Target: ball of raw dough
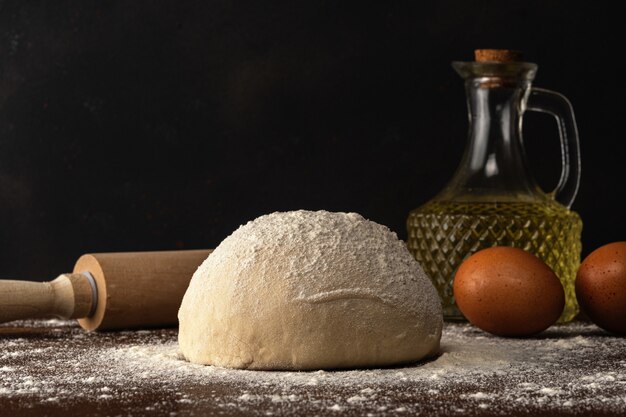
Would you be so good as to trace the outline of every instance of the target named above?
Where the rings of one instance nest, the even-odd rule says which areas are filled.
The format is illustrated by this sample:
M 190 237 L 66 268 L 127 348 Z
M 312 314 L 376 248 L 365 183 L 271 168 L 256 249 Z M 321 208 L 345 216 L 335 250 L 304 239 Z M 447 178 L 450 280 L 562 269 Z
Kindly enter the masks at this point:
M 383 366 L 417 361 L 438 351 L 442 328 L 442 311 L 437 292 L 419 265 L 396 235 L 387 228 L 353 213 L 294 211 L 262 216 L 241 227 L 223 241 L 194 274 L 179 311 L 179 343 L 182 354 L 191 362 L 225 367 L 270 370 L 290 369 L 303 370 Z

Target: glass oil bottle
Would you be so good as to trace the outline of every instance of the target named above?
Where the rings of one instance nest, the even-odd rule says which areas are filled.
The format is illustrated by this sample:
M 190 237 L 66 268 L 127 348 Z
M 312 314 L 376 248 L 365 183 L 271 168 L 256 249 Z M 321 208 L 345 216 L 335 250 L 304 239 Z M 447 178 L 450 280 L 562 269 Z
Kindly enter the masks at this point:
M 446 320 L 462 320 L 463 316 L 456 306 L 452 289 L 454 274 L 464 259 L 478 250 L 496 245 L 518 247 L 537 255 L 552 268 L 565 287 L 566 303 L 560 322 L 570 321 L 579 312 L 573 286 L 580 261 L 582 222 L 579 215 L 569 209 L 577 193 L 580 174 L 579 142 L 573 111 L 569 101 L 559 93 L 531 87 L 537 68 L 535 64 L 518 61 L 516 52 L 496 50 L 476 50 L 477 62 L 454 62 L 453 67 L 465 80 L 470 125 L 468 142 L 460 165 L 450 182 L 438 195 L 424 205 L 410 212 L 407 222 L 409 249 L 433 281 L 442 299 Z M 526 110 L 544 112 L 554 116 L 559 126 L 562 156 L 562 174 L 556 189 L 548 194 L 537 186 L 527 166 L 521 132 L 523 114 Z

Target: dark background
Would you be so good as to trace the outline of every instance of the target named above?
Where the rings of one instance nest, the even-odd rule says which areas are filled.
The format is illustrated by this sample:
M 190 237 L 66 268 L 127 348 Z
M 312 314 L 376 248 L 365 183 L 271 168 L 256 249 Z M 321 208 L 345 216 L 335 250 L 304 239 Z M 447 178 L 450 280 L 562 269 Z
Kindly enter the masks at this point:
M 451 60 L 471 60 L 474 48 L 511 48 L 523 50 L 527 59 L 540 65 L 535 85 L 560 91 L 571 99 L 577 114 L 583 158 L 582 185 L 574 208 L 584 218 L 584 255 L 603 243 L 626 239 L 624 196 L 626 192 L 624 114 L 623 13 L 603 2 L 533 1 L 346 2 L 338 1 L 15 1 L 0 1 L 0 278 L 48 279 L 71 269 L 76 258 L 86 252 L 214 247 L 237 226 L 264 213 L 302 208 L 358 212 L 406 236 L 404 221 L 409 210 L 424 203 L 442 187 L 454 171 L 464 148 L 467 128 L 463 83 L 450 67 Z M 530 163 L 539 183 L 547 190 L 555 186 L 560 169 L 557 127 L 549 116 L 528 114 L 524 129 Z

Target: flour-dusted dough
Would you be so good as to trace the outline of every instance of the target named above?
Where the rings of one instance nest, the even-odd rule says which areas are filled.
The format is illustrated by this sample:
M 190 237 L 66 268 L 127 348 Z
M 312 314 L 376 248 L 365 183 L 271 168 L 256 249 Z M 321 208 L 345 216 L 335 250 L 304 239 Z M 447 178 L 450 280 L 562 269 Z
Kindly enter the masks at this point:
M 442 328 L 442 310 L 436 290 L 402 242 L 387 228 L 353 213 L 294 211 L 262 216 L 241 227 L 223 241 L 194 274 L 179 311 L 179 343 L 182 354 L 190 362 L 236 368 L 275 370 L 287 369 L 304 370 L 382 366 L 416 361 L 438 352 Z

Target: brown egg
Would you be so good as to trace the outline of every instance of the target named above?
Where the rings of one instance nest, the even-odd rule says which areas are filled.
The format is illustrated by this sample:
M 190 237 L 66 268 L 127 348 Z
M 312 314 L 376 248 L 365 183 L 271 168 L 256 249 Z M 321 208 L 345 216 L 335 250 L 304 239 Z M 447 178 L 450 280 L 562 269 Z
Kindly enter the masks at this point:
M 578 272 L 575 286 L 577 299 L 582 309 L 596 325 L 611 332 L 626 334 L 626 242 L 615 242 L 598 248 L 585 258 Z
M 484 331 L 501 336 L 526 336 L 541 332 L 558 320 L 564 307 L 565 299 L 563 287 L 554 272 L 539 258 L 521 249 L 508 247 L 492 247 L 475 253 L 464 261 L 456 272 L 454 283 L 454 293 L 458 307 L 470 322 Z

